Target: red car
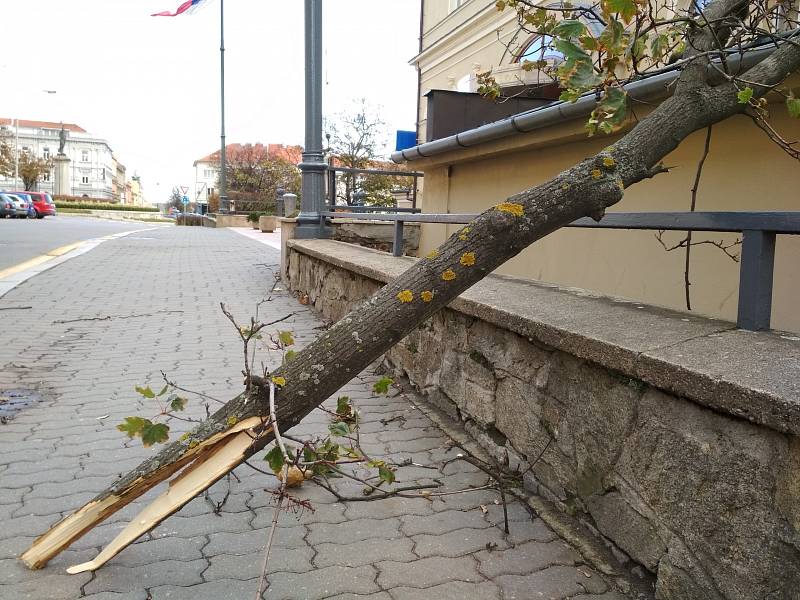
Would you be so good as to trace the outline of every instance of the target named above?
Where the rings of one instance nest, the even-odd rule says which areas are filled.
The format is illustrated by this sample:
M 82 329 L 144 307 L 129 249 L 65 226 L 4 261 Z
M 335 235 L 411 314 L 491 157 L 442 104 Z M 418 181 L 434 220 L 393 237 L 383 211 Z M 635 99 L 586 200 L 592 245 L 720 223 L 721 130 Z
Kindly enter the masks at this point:
M 56 216 L 56 208 L 49 193 L 43 192 L 35 192 L 27 191 L 25 192 L 8 192 L 11 193 L 24 193 L 31 197 L 36 215 L 35 216 L 40 219 L 41 219 L 48 215 Z

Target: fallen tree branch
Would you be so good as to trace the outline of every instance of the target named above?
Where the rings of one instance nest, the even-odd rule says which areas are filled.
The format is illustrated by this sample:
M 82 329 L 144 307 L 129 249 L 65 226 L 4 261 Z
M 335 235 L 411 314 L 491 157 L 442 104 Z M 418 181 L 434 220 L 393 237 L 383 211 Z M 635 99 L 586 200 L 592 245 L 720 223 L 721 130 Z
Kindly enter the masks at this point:
M 290 361 L 271 374 L 274 381 L 282 381 L 274 419 L 288 430 L 417 326 L 478 281 L 537 240 L 584 216 L 600 217 L 605 209 L 622 199 L 623 190 L 662 169 L 657 165 L 690 134 L 742 111 L 735 85 L 728 81 L 714 88 L 706 83 L 706 67 L 697 61 L 682 71 L 674 93 L 612 145 L 544 183 L 513 196 L 486 211 L 447 240 L 437 251 L 419 261 L 324 333 Z M 69 572 L 92 571 L 275 438 L 266 423 L 269 407 L 270 386 L 261 378 L 252 376 L 246 391 L 227 403 L 184 438 L 173 443 L 115 482 L 86 505 L 54 526 L 37 539 L 21 558 L 30 568 L 39 568 L 84 533 L 162 481 L 183 470 L 160 497 L 138 517 L 95 560 L 73 568 Z M 800 66 L 800 48 L 786 43 L 743 75 L 747 80 L 757 82 L 752 95 L 757 98 Z M 706 11 L 711 22 L 719 17 L 718 10 L 738 6 L 735 0 L 716 0 Z

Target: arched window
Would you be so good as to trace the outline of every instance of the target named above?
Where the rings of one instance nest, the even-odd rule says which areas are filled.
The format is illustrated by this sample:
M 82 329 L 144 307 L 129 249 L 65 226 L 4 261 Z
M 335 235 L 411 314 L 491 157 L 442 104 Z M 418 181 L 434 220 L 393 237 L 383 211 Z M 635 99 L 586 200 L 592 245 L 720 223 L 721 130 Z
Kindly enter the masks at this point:
M 554 39 L 548 35 L 536 35 L 524 48 L 519 54 L 516 61 L 520 63 L 526 61 L 535 62 L 543 60 L 552 60 L 556 62 L 563 60 L 564 55 L 553 46 Z

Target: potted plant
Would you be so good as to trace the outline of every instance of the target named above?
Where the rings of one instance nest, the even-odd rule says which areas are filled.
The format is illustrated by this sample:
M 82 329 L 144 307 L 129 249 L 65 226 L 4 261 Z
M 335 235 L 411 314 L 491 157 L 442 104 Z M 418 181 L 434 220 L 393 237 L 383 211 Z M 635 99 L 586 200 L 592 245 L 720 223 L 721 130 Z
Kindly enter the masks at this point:
M 252 225 L 253 229 L 259 229 L 259 219 L 262 213 L 253 211 L 249 213 L 247 217 L 247 221 Z
M 274 232 L 277 227 L 277 217 L 274 215 L 269 215 L 262 212 L 259 221 L 259 227 L 261 232 L 268 233 Z

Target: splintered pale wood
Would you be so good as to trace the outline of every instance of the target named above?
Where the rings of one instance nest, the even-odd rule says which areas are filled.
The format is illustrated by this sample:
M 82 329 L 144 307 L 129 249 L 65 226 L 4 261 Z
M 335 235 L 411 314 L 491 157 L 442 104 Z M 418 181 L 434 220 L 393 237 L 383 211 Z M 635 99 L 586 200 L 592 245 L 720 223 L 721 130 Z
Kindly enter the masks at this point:
M 241 462 L 252 443 L 253 437 L 250 431 L 242 431 L 237 434 L 226 438 L 210 449 L 205 458 L 201 458 L 187 467 L 170 485 L 168 490 L 162 494 L 137 515 L 119 535 L 93 560 L 67 568 L 67 572 L 73 574 L 96 570 L 142 535 L 148 532 L 170 515 L 178 510 Z
M 263 421 L 260 417 L 251 417 L 222 432 L 212 436 L 184 454 L 179 461 L 168 464 L 140 479 L 119 492 L 91 502 L 54 525 L 50 530 L 35 540 L 31 546 L 20 558 L 30 569 L 37 569 L 45 566 L 50 559 L 88 531 L 161 482 L 167 479 L 188 464 L 192 463 L 188 470 L 203 464 L 217 453 L 217 446 L 230 436 L 241 433 L 252 443 L 252 438 L 245 431 L 261 425 Z M 174 485 L 179 485 L 182 480 L 182 474 L 175 479 Z M 162 517 L 159 521 L 180 508 L 182 504 Z M 206 487 L 210 486 L 217 479 L 211 479 Z M 146 533 L 150 529 L 145 529 L 139 535 Z M 205 488 L 201 488 L 196 493 L 202 492 Z M 204 473 L 206 469 L 201 469 L 199 473 Z M 124 545 L 113 554 L 123 549 Z

